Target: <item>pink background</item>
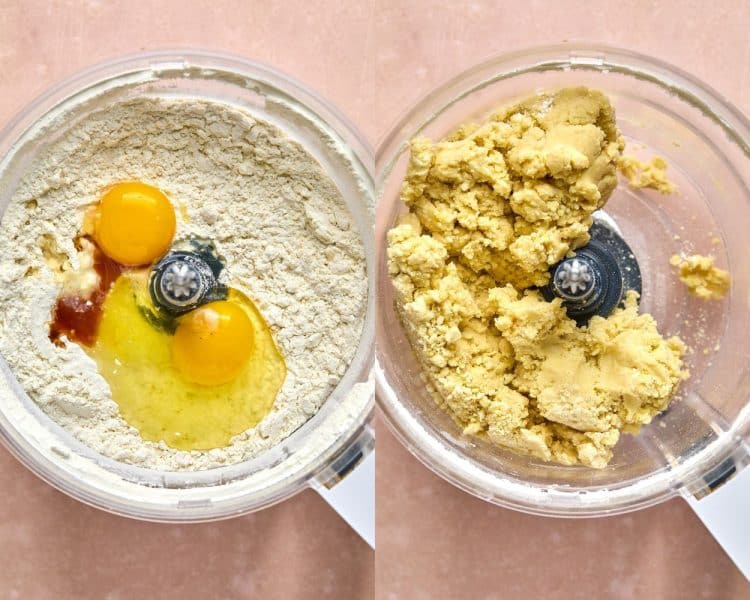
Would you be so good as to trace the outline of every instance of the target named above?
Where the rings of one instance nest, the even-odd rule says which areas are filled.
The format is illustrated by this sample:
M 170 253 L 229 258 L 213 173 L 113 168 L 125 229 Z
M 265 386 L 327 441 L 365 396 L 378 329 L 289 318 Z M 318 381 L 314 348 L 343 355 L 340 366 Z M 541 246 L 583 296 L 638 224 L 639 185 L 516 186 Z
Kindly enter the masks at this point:
M 675 501 L 625 517 L 582 521 L 552 520 L 526 516 L 483 503 L 439 480 L 402 449 L 383 426 L 378 429 L 378 550 L 375 568 L 372 553 L 315 494 L 307 492 L 262 513 L 220 523 L 189 526 L 152 525 L 114 517 L 80 505 L 40 482 L 0 448 L 0 598 L 260 597 L 267 598 L 369 598 L 377 576 L 377 598 L 577 598 L 750 598 L 750 587 L 683 502 Z M 291 1 L 274 6 L 267 2 L 194 1 L 142 2 L 0 0 L 0 125 L 51 84 L 97 61 L 135 50 L 191 45 L 235 52 L 272 64 L 305 82 L 342 109 L 374 144 L 405 109 L 437 84 L 484 58 L 508 50 L 571 39 L 606 42 L 638 50 L 671 61 L 714 86 L 749 114 L 750 46 L 747 41 L 748 8 L 734 2 L 544 2 L 525 0 L 493 3 L 414 0 L 377 0 L 364 3 Z
M 309 491 L 266 511 L 220 523 L 185 526 L 152 525 L 111 516 L 79 504 L 39 481 L 0 447 L 0 598 L 160 598 L 370 598 L 374 588 L 374 558 L 371 549 L 314 493 Z M 373 134 L 370 87 L 371 71 L 364 59 L 370 42 L 364 33 L 372 11 L 368 8 L 341 8 L 338 1 L 316 7 L 300 0 L 283 7 L 264 3 L 181 0 L 166 2 L 81 2 L 0 0 L 0 126 L 48 86 L 97 61 L 138 50 L 190 45 L 238 53 L 273 65 L 299 78 L 342 109 L 354 122 L 371 124 L 367 132 Z
M 497 508 L 471 497 L 429 473 L 395 441 L 384 426 L 378 429 L 377 598 L 448 598 L 523 599 L 615 598 L 620 599 L 750 598 L 750 586 L 682 500 L 675 500 L 648 510 L 616 518 L 576 521 L 533 517 Z M 573 40 L 607 43 L 636 50 L 672 62 L 712 85 L 750 115 L 750 47 L 747 30 L 750 7 L 745 3 L 726 1 L 668 1 L 578 2 L 526 0 L 495 2 L 422 1 L 402 3 L 380 0 L 376 11 L 375 90 L 378 133 L 383 135 L 404 110 L 441 82 L 489 56 L 530 46 Z

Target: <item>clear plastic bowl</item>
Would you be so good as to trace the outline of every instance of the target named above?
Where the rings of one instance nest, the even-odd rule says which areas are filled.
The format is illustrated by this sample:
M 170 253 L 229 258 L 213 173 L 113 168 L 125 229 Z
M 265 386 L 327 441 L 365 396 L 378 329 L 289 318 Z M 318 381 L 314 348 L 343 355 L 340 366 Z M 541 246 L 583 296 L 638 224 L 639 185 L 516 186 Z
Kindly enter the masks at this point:
M 49 419 L 20 387 L 4 360 L 0 356 L 0 439 L 29 469 L 60 490 L 88 504 L 126 516 L 159 521 L 201 521 L 234 516 L 267 507 L 309 486 L 331 486 L 373 449 L 373 438 L 369 422 L 374 403 L 371 373 L 374 339 L 374 243 L 372 229 L 373 184 L 370 151 L 354 127 L 337 111 L 306 87 L 271 68 L 236 57 L 196 51 L 169 51 L 128 56 L 90 69 L 59 85 L 35 101 L 0 133 L 0 216 L 34 157 L 80 118 L 113 102 L 136 96 L 198 97 L 237 105 L 276 125 L 314 156 L 338 186 L 355 221 L 364 243 L 369 284 L 367 313 L 359 347 L 345 375 L 317 414 L 279 445 L 256 458 L 230 466 L 198 472 L 163 472 L 134 467 L 103 457 L 82 444 Z
M 679 494 L 703 495 L 747 464 L 746 442 L 750 425 L 750 348 L 746 335 L 750 314 L 750 253 L 747 246 L 750 221 L 750 122 L 711 88 L 675 68 L 645 56 L 612 48 L 558 46 L 530 50 L 494 59 L 469 70 L 428 95 L 399 122 L 383 142 L 376 156 L 378 206 L 376 214 L 377 273 L 376 379 L 378 403 L 397 436 L 426 465 L 456 485 L 491 502 L 538 515 L 585 516 L 620 513 L 648 506 Z M 668 174 L 679 187 L 679 195 L 665 196 L 620 185 L 605 207 L 636 254 L 643 276 L 642 310 L 653 314 L 664 334 L 678 334 L 694 349 L 686 360 L 693 375 L 684 383 L 671 407 L 637 436 L 624 435 L 609 466 L 603 470 L 560 466 L 514 453 L 464 434 L 429 395 L 394 308 L 394 297 L 387 270 L 385 234 L 405 208 L 398 197 L 408 158 L 407 140 L 419 134 L 438 140 L 464 122 L 481 119 L 499 107 L 539 91 L 582 85 L 605 91 L 615 106 L 618 123 L 628 142 L 628 152 L 642 157 L 663 156 L 669 163 Z M 669 265 L 670 256 L 681 251 L 715 254 L 719 266 L 730 269 L 733 279 L 732 291 L 724 301 L 703 302 L 690 297 Z

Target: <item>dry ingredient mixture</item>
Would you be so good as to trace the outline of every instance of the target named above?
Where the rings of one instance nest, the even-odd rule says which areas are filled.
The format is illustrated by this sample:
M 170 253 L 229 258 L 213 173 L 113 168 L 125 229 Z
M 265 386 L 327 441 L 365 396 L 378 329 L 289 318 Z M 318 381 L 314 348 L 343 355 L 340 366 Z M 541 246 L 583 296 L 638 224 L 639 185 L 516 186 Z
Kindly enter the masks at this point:
M 670 264 L 678 269 L 679 278 L 693 296 L 705 300 L 722 299 L 730 289 L 731 280 L 729 272 L 714 266 L 714 257 L 710 256 L 696 255 L 687 256 L 673 255 L 670 260 Z
M 629 292 L 624 305 L 607 318 L 595 317 L 581 329 L 566 314 L 559 299 L 548 303 L 534 287 L 548 283 L 550 267 L 587 242 L 593 212 L 602 207 L 617 185 L 617 170 L 624 146 L 611 104 L 603 94 L 586 88 L 567 88 L 553 94 L 542 94 L 499 111 L 483 124 L 467 124 L 439 143 L 421 138 L 413 140 L 402 198 L 410 210 L 388 234 L 390 271 L 403 324 L 437 398 L 467 433 L 484 437 L 497 444 L 551 461 L 601 468 L 607 465 L 621 432 L 634 433 L 667 406 L 681 380 L 689 376 L 682 364 L 685 345 L 676 337 L 664 339 L 651 315 L 638 313 L 636 292 Z M 643 186 L 655 184 L 642 176 Z
M 14 195 L 0 226 L 0 351 L 26 391 L 48 415 L 88 446 L 114 459 L 154 469 L 175 470 L 205 469 L 249 459 L 278 443 L 312 416 L 337 384 L 353 356 L 361 334 L 366 298 L 363 246 L 340 192 L 311 155 L 273 126 L 237 108 L 208 101 L 142 98 L 119 103 L 94 113 L 72 127 L 34 163 Z M 117 181 L 144 181 L 164 191 L 177 206 L 176 239 L 197 238 L 213 240 L 227 265 L 221 281 L 251 297 L 267 324 L 286 361 L 287 373 L 271 412 L 256 426 L 232 438 L 230 445 L 205 451 L 176 450 L 161 442 L 146 441 L 122 417 L 95 363 L 76 342 L 54 344 L 49 338 L 50 315 L 63 282 L 70 283 L 72 273 L 97 278 L 90 254 L 74 244 L 84 214 L 99 198 L 103 190 Z

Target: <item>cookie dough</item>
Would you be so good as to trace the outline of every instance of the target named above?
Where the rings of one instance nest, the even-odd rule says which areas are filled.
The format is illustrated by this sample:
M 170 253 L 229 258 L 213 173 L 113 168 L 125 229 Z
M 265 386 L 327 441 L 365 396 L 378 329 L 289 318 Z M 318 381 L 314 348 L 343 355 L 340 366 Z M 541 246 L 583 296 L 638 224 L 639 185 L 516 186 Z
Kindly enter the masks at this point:
M 676 185 L 668 179 L 666 172 L 668 165 L 664 159 L 660 157 L 654 157 L 650 162 L 643 162 L 632 156 L 622 156 L 618 161 L 618 167 L 623 175 L 628 181 L 629 186 L 635 188 L 646 188 L 653 189 L 664 195 L 674 193 L 677 189 Z
M 467 433 L 483 437 L 497 444 L 550 461 L 601 468 L 606 466 L 622 430 L 634 433 L 667 405 L 682 378 L 688 376 L 681 363 L 686 346 L 677 338 L 663 339 L 651 315 L 638 314 L 637 295 L 631 291 L 624 306 L 607 318 L 595 317 L 582 329 L 568 318 L 559 300 L 548 303 L 534 287 L 548 283 L 550 266 L 587 242 L 592 212 L 603 205 L 617 184 L 616 169 L 624 144 L 615 123 L 613 107 L 602 93 L 584 88 L 566 88 L 554 94 L 542 94 L 496 113 L 484 124 L 463 126 L 449 138 L 436 142 L 415 138 L 402 196 L 410 210 L 388 234 L 390 272 L 397 296 L 397 306 L 409 338 L 439 402 Z
M 698 255 L 684 256 L 673 255 L 670 260 L 670 264 L 678 268 L 679 279 L 687 286 L 689 292 L 695 297 L 706 300 L 723 298 L 729 290 L 731 281 L 729 272 L 714 266 L 714 257 Z

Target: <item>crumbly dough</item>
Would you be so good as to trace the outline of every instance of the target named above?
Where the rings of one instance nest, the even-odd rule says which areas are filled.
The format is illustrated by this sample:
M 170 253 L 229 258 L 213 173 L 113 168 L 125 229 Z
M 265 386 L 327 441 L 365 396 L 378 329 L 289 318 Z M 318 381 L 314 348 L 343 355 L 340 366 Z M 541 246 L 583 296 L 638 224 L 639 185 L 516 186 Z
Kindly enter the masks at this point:
M 587 241 L 592 212 L 603 205 L 617 184 L 616 166 L 624 146 L 608 99 L 602 94 L 582 87 L 537 96 L 497 113 L 484 124 L 464 126 L 443 142 L 415 139 L 402 196 L 410 210 L 388 234 L 390 272 L 397 294 L 397 306 L 411 343 L 440 401 L 467 433 L 484 437 L 495 443 L 551 461 L 602 468 L 607 464 L 622 431 L 635 432 L 666 407 L 681 379 L 687 376 L 681 361 L 686 346 L 677 338 L 663 339 L 651 315 L 638 314 L 636 293 L 629 293 L 625 305 L 607 318 L 594 317 L 586 328 L 579 328 L 566 314 L 559 300 L 548 302 L 532 287 L 547 284 L 549 267 Z
M 689 292 L 696 297 L 704 300 L 719 299 L 723 298 L 730 289 L 731 281 L 729 272 L 714 266 L 714 257 L 699 255 L 683 256 L 675 255 L 670 258 L 670 264 L 678 268 L 679 279 L 687 286 Z
M 618 167 L 630 186 L 634 188 L 646 188 L 653 189 L 664 195 L 674 193 L 677 189 L 676 185 L 667 176 L 666 171 L 668 164 L 662 157 L 654 157 L 648 162 L 644 162 L 632 156 L 624 155 L 618 161 Z
M 519 289 L 547 284 L 549 266 L 559 261 L 571 250 L 587 243 L 592 213 L 602 205 L 617 185 L 616 161 L 625 145 L 615 124 L 613 108 L 603 95 L 590 89 L 564 89 L 555 96 L 541 95 L 516 106 L 500 111 L 482 125 L 465 125 L 448 139 L 434 144 L 424 138 L 412 140 L 410 165 L 402 191 L 402 198 L 434 239 L 443 245 L 451 257 L 476 273 L 487 273 L 500 282 L 509 282 Z
M 363 245 L 352 217 L 337 187 L 313 156 L 275 126 L 229 104 L 199 100 L 143 97 L 110 105 L 73 124 L 30 165 L 28 173 L 15 192 L 0 225 L 0 352 L 25 390 L 50 417 L 95 451 L 123 462 L 160 470 L 200 470 L 247 460 L 278 444 L 315 414 L 337 384 L 356 351 L 364 321 L 367 287 Z M 106 381 L 98 374 L 95 363 L 73 342 L 60 349 L 48 340 L 48 321 L 65 273 L 82 269 L 87 253 L 78 253 L 73 243 L 87 209 L 98 200 L 103 188 L 121 180 L 140 180 L 164 190 L 178 209 L 177 241 L 190 237 L 213 239 L 227 263 L 224 282 L 251 296 L 271 328 L 287 364 L 287 376 L 271 411 L 258 425 L 233 438 L 229 446 L 208 451 L 183 451 L 145 440 L 121 418 Z

